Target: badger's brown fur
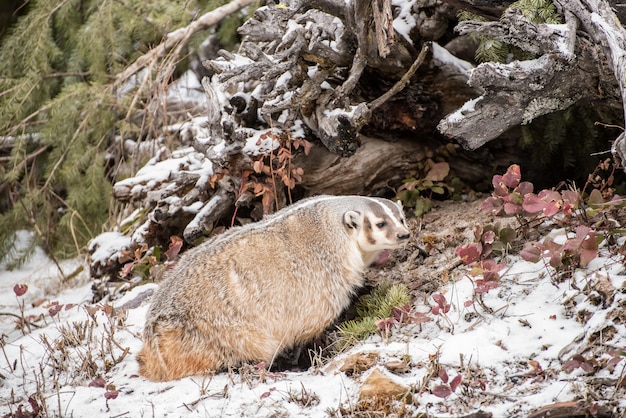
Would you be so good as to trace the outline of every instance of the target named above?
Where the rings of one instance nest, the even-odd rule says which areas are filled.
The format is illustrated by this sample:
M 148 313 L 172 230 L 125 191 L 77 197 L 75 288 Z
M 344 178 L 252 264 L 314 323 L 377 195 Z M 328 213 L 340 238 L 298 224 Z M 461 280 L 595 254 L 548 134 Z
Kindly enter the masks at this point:
M 395 248 L 404 244 L 409 236 L 401 206 L 387 199 L 352 196 L 320 196 L 304 200 L 257 223 L 231 229 L 216 238 L 188 251 L 170 271 L 154 296 L 147 317 L 144 332 L 144 345 L 138 356 L 140 374 L 151 380 L 164 381 L 216 370 L 245 361 L 265 361 L 269 363 L 283 350 L 310 341 L 324 331 L 350 302 L 354 291 L 363 284 L 362 272 L 382 250 Z

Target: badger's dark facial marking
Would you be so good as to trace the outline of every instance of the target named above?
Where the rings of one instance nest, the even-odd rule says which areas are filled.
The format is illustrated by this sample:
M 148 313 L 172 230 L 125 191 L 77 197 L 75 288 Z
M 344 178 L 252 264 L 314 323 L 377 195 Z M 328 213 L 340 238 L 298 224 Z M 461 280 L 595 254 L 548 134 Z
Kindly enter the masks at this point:
M 374 236 L 373 231 L 372 225 L 370 219 L 366 216 L 364 219 L 363 226 L 364 224 L 364 230 L 365 238 L 369 244 L 374 245 L 375 245 L 377 241 Z

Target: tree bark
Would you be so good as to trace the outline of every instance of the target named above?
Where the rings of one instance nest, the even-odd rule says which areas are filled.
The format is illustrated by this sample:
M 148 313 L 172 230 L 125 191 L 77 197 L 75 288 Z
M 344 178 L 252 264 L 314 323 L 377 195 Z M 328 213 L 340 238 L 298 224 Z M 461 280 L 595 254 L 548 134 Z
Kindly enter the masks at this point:
M 601 49 L 602 57 L 607 60 L 617 82 L 621 99 L 622 108 L 626 118 L 626 31 L 609 3 L 604 0 L 555 0 L 555 4 L 563 11 L 570 12 L 579 19 L 584 29 Z M 626 138 L 623 131 L 616 139 L 612 147 L 613 154 L 619 158 L 626 171 Z
M 462 22 L 456 28 L 459 33 L 476 33 L 492 36 L 540 57 L 534 60 L 505 64 L 485 63 L 477 67 L 470 77 L 469 84 L 485 91 L 479 98 L 469 101 L 459 109 L 445 117 L 438 125 L 439 132 L 456 140 L 466 148 L 473 150 L 498 137 L 509 128 L 526 123 L 543 114 L 565 109 L 572 105 L 597 101 L 626 111 L 626 66 L 626 32 L 608 0 L 555 0 L 556 6 L 565 17 L 565 26 L 532 24 L 513 8 L 507 10 L 502 20 L 497 22 Z M 622 133 L 614 141 L 611 152 L 622 161 L 626 161 L 626 136 Z M 482 1 L 466 0 L 455 0 L 450 3 L 480 11 L 485 5 Z M 588 35 L 595 43 L 590 45 L 589 38 L 579 35 L 578 30 Z

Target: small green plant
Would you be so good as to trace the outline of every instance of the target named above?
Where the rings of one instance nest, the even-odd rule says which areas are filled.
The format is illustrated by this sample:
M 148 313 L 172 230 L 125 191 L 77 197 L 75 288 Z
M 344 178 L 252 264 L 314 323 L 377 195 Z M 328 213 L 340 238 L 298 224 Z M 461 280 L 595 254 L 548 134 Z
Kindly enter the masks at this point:
M 378 330 L 382 330 L 388 332 L 392 326 L 408 320 L 413 313 L 408 305 L 411 299 L 408 288 L 405 285 L 393 284 L 386 282 L 381 284 L 369 294 L 362 296 L 356 304 L 357 318 L 353 320 L 347 321 L 339 325 L 339 346 L 341 350 L 352 344 L 356 341 L 364 339 L 372 335 Z
M 397 197 L 403 204 L 406 207 L 414 208 L 415 215 L 419 217 L 431 210 L 432 205 L 432 200 L 433 194 L 443 196 L 447 193 L 452 194 L 459 188 L 460 180 L 455 177 L 446 182 L 450 174 L 450 165 L 446 162 L 434 163 L 431 159 L 426 162 L 425 176 L 418 178 L 412 177 L 405 180 L 398 190 Z
M 532 58 L 529 54 L 520 49 L 492 36 L 473 34 L 473 38 L 480 42 L 476 51 L 476 60 L 480 62 L 506 62 L 512 59 L 528 59 Z M 561 23 L 561 16 L 558 14 L 554 5 L 550 0 L 519 0 L 509 5 L 509 8 L 514 8 L 519 9 L 525 18 L 531 22 L 537 24 L 557 24 Z M 487 21 L 487 19 L 468 11 L 461 11 L 459 14 L 459 21 Z

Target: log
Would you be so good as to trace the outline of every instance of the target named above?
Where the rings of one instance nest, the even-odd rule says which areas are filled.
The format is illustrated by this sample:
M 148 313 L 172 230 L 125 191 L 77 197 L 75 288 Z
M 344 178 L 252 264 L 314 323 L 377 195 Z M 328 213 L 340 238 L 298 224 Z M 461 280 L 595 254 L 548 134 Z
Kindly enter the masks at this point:
M 370 194 L 395 182 L 399 184 L 404 180 L 403 175 L 415 167 L 417 163 L 426 159 L 433 147 L 432 143 L 403 140 L 392 142 L 370 137 L 362 137 L 360 146 L 351 158 L 343 158 L 321 147 L 314 147 L 308 156 L 299 156 L 294 162 L 304 169 L 303 181 L 299 184 L 307 191 L 306 195 L 328 194 L 335 195 L 358 194 Z
M 495 139 L 510 128 L 530 122 L 539 116 L 567 108 L 575 104 L 602 100 L 606 105 L 622 107 L 624 88 L 616 81 L 624 79 L 620 63 L 614 75 L 615 62 L 623 62 L 624 30 L 604 0 L 582 2 L 556 1 L 566 19 L 565 25 L 535 24 L 529 21 L 515 8 L 508 9 L 501 20 L 496 22 L 461 22 L 456 29 L 461 34 L 476 33 L 495 37 L 525 50 L 539 58 L 525 61 L 516 61 L 507 64 L 489 63 L 480 64 L 471 74 L 468 84 L 485 92 L 481 96 L 465 103 L 461 108 L 442 119 L 437 127 L 441 133 L 456 140 L 466 149 L 474 150 Z M 577 36 L 578 21 L 584 29 L 601 44 L 615 46 L 600 50 L 590 47 L 586 38 Z M 623 143 L 618 139 L 614 145 L 614 152 L 619 155 Z M 597 9 L 595 18 L 587 11 Z
M 608 62 L 614 76 L 614 80 L 617 84 L 622 108 L 626 119 L 626 31 L 612 8 L 610 3 L 604 0 L 555 0 L 555 4 L 563 11 L 568 11 L 579 19 L 583 28 L 602 49 L 602 58 Z M 612 146 L 612 154 L 619 158 L 626 171 L 626 138 L 623 131 L 616 139 Z M 622 13 L 625 13 L 622 6 Z

